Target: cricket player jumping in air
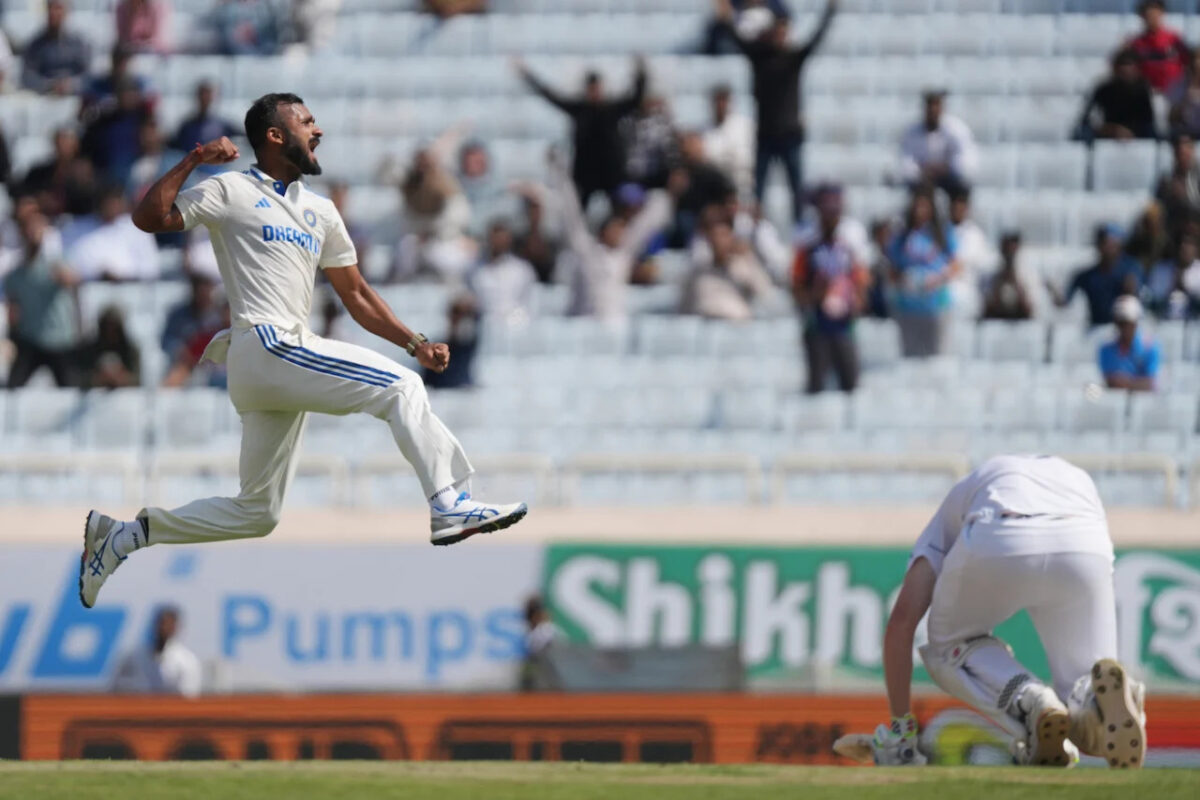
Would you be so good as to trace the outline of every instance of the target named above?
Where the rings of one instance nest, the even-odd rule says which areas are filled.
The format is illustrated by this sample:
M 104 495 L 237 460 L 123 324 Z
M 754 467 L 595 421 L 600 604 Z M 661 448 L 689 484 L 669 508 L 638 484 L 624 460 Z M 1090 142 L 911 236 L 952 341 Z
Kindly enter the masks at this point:
M 79 582 L 81 602 L 90 609 L 105 581 L 133 551 L 152 544 L 193 543 L 266 536 L 277 525 L 285 492 L 293 474 L 307 411 L 332 414 L 367 413 L 386 421 L 400 450 L 415 470 L 431 508 L 433 545 L 446 545 L 511 526 L 527 514 L 526 504 L 494 505 L 473 501 L 467 487 L 473 469 L 458 441 L 431 411 L 424 385 L 416 373 L 373 351 L 316 336 L 307 327 L 317 268 L 321 268 L 353 319 L 367 330 L 406 349 L 424 367 L 442 371 L 450 361 L 449 348 L 405 327 L 362 277 L 347 229 L 331 201 L 313 192 L 300 178 L 322 172 L 314 151 L 324 135 L 301 98 L 291 94 L 268 94 L 256 100 L 245 116 L 246 134 L 257 161 L 245 172 L 226 172 L 180 192 L 190 173 L 200 165 L 232 163 L 240 153 L 227 137 L 198 146 L 148 190 L 132 217 L 139 228 L 150 233 L 182 231 L 201 225 L 208 226 L 231 309 L 232 328 L 215 336 L 205 352 L 205 359 L 227 363 L 230 398 L 243 419 L 238 497 L 200 499 L 177 509 L 145 508 L 129 523 L 92 511 L 87 518 Z
M 929 674 L 943 690 L 976 708 L 1013 736 L 1012 753 L 1017 764 L 1072 766 L 1080 751 L 1106 759 L 1112 767 L 1142 767 L 1146 750 L 1144 685 L 1130 678 L 1118 662 L 1113 578 L 1113 548 L 1098 491 L 1087 473 L 1057 457 L 1005 456 L 989 459 L 954 487 L 915 544 L 903 584 L 886 629 L 883 659 L 892 723 L 878 727 L 871 746 L 876 764 L 925 764 L 917 745 L 917 727 L 910 704 L 914 635 L 927 610 L 928 642 L 919 652 Z M 1009 646 L 991 634 L 995 626 L 1027 609 L 1047 654 L 1053 686 L 1042 684 L 1015 660 Z

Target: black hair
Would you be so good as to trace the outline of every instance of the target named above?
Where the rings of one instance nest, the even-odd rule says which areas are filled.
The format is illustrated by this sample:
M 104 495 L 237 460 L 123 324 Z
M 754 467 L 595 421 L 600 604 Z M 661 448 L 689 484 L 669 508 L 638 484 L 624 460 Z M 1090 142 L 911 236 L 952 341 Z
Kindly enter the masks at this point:
M 919 200 L 928 200 L 931 210 L 931 217 L 928 224 L 931 229 L 930 233 L 940 251 L 945 252 L 947 247 L 946 235 L 941 220 L 934 190 L 929 184 L 922 184 L 913 189 L 910 195 L 909 208 L 905 216 L 904 228 L 906 234 L 914 232 L 914 211 L 916 204 Z
M 1157 8 L 1162 11 L 1166 12 L 1166 3 L 1162 0 L 1143 0 L 1138 6 L 1137 10 L 1139 14 L 1144 14 L 1149 8 Z
M 731 97 L 733 93 L 731 85 L 723 82 L 717 84 L 711 89 L 710 96 L 715 97 Z
M 964 187 L 959 187 L 949 193 L 949 199 L 951 203 L 958 201 L 970 202 L 972 194 L 970 188 Z
M 278 113 L 279 106 L 304 104 L 304 100 L 294 93 L 269 93 L 257 99 L 246 113 L 244 124 L 247 138 L 252 148 L 256 152 L 265 143 L 268 129 L 272 127 L 282 127 Z

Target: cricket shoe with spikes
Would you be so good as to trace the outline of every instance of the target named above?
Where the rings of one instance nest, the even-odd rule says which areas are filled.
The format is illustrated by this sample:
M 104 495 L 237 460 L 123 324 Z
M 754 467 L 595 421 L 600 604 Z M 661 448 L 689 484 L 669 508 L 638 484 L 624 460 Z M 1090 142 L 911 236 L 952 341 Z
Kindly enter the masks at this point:
M 494 505 L 474 501 L 467 492 L 462 492 L 449 509 L 433 508 L 431 514 L 431 542 L 438 547 L 457 543 L 477 534 L 493 533 L 514 525 L 526 516 L 528 509 L 525 503 Z
M 85 523 L 84 544 L 80 562 L 79 581 L 79 594 L 82 606 L 92 609 L 102 586 L 128 556 L 119 556 L 113 546 L 116 535 L 131 526 L 135 541 L 144 536 L 140 521 L 125 522 L 114 519 L 93 510 L 88 515 Z
M 1071 718 L 1071 738 L 1084 752 L 1105 759 L 1113 768 L 1140 768 L 1144 765 L 1146 748 L 1145 685 L 1139 681 L 1132 679 L 1118 661 L 1106 658 L 1096 661 L 1089 675 L 1082 677 L 1076 684 L 1069 699 Z
M 1078 751 L 1068 739 L 1070 724 L 1070 716 L 1067 708 L 1051 688 L 1036 682 L 1030 682 L 1022 689 L 1016 704 L 1023 718 L 1027 733 L 1022 748 L 1015 748 L 1013 754 L 1018 763 L 1035 766 L 1072 767 L 1079 759 Z

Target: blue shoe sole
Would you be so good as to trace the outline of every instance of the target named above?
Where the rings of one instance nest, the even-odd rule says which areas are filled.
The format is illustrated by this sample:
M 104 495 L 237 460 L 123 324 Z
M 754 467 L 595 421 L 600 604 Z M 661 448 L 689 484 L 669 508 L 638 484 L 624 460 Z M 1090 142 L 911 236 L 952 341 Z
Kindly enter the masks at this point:
M 484 534 L 496 532 L 507 528 L 517 523 L 527 515 L 528 511 L 527 505 L 522 503 L 519 507 L 508 515 L 491 520 L 476 527 L 467 529 L 457 534 L 431 542 L 435 546 L 446 546 L 458 543 L 477 534 Z

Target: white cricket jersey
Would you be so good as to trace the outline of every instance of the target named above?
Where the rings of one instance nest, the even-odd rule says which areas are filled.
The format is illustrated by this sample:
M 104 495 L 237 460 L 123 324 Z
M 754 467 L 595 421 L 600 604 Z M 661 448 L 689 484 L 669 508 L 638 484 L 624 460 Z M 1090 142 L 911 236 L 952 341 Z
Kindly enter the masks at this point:
M 914 545 L 909 564 L 924 556 L 939 575 L 946 554 L 961 535 L 967 536 L 974 552 L 998 555 L 1030 555 L 1066 552 L 1085 552 L 1111 556 L 1113 552 L 1104 510 L 1094 483 L 1085 471 L 1057 457 L 1041 456 L 998 456 L 988 460 L 954 486 Z
M 229 303 L 234 328 L 244 328 L 259 324 L 273 324 L 289 330 L 307 326 L 317 268 L 345 267 L 357 263 L 355 249 L 342 219 L 330 200 L 313 192 L 300 179 L 286 185 L 253 167 L 243 172 L 230 172 L 211 177 L 178 194 L 175 204 L 182 214 L 185 230 L 200 225 L 207 226 Z

